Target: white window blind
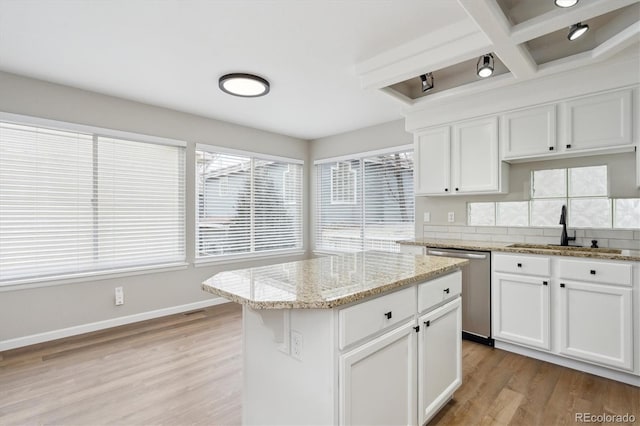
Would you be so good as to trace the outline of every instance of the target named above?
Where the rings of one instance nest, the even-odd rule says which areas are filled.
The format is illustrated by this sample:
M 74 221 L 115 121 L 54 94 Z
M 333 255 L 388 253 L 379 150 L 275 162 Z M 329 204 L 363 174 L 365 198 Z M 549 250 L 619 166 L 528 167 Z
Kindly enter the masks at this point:
M 413 152 L 409 150 L 373 155 L 336 162 L 325 162 L 316 165 L 317 186 L 316 197 L 316 251 L 356 251 L 373 249 L 391 251 L 398 251 L 397 240 L 413 238 L 414 232 Z M 336 193 L 341 196 L 336 200 Z
M 302 249 L 302 181 L 303 165 L 295 160 L 290 161 L 256 157 L 257 156 L 219 152 L 200 146 L 196 152 L 198 177 L 197 254 L 197 258 L 208 258 L 284 250 Z M 226 189 L 224 193 L 218 190 L 223 182 Z
M 163 265 L 185 261 L 184 229 L 184 148 L 180 147 L 109 138 L 87 133 L 51 129 L 29 125 L 0 122 L 0 283 L 11 283 L 34 279 L 57 278 L 91 272 L 104 272 L 142 266 Z

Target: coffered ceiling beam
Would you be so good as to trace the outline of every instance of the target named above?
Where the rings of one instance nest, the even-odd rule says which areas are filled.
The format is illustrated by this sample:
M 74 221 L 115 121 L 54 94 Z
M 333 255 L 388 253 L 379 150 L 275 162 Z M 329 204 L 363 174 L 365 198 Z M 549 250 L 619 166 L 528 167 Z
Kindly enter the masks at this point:
M 560 8 L 556 8 L 548 12 L 528 20 L 512 27 L 511 32 L 511 41 L 515 44 L 520 44 L 549 33 L 568 28 L 575 23 L 584 21 L 635 3 L 639 3 L 639 0 L 594 0 L 590 2 L 582 2 L 571 8 L 564 9 Z
M 534 76 L 537 69 L 537 65 L 526 48 L 515 43 L 511 39 L 511 26 L 508 20 L 495 0 L 458 0 L 461 5 L 467 12 L 489 39 L 493 45 L 493 50 L 502 61 L 517 79 L 526 79 Z

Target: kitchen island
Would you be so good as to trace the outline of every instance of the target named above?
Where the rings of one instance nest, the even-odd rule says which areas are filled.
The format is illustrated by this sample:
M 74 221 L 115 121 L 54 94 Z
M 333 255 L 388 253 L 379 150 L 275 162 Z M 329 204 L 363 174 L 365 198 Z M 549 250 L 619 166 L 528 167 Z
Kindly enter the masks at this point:
M 243 424 L 424 424 L 452 397 L 461 382 L 461 323 L 460 310 L 461 268 L 467 260 L 417 255 L 369 251 L 218 273 L 203 283 L 202 289 L 243 305 Z

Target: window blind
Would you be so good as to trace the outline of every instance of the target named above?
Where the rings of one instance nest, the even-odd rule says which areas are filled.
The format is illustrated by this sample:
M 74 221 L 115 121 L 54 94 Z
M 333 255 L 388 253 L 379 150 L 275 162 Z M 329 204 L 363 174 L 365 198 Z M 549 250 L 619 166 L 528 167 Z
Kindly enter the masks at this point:
M 316 164 L 316 251 L 353 251 L 377 249 L 377 250 L 398 251 L 397 240 L 413 238 L 414 231 L 413 153 L 409 149 L 404 151 L 364 156 L 352 159 Z
M 200 146 L 196 152 L 198 180 L 197 251 L 197 258 L 213 258 L 223 256 L 296 249 L 302 249 L 302 181 L 303 165 L 297 162 L 264 158 L 257 156 L 219 152 Z
M 0 122 L 0 284 L 39 278 L 53 278 L 88 272 L 106 272 L 125 268 L 168 264 L 185 261 L 184 228 L 184 148 L 180 147 L 110 138 L 92 134 L 4 122 Z

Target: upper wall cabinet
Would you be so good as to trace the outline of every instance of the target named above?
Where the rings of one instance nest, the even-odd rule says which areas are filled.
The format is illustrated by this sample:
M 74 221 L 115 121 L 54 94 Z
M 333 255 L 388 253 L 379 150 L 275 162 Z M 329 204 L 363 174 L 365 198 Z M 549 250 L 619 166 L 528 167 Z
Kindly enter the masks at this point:
M 544 106 L 511 112 L 502 115 L 501 120 L 501 136 L 503 151 L 503 159 L 508 160 L 514 158 L 518 158 L 543 155 L 556 152 L 556 105 L 546 105 Z
M 565 150 L 578 150 L 598 148 L 604 148 L 612 146 L 627 145 L 632 144 L 632 127 L 631 90 L 623 90 L 569 101 L 564 104 L 566 125 Z
M 506 191 L 506 179 L 505 166 L 499 159 L 498 126 L 497 116 L 475 120 L 467 121 L 416 133 L 414 150 L 416 160 L 415 169 L 416 195 L 438 195 L 496 193 Z
M 634 142 L 633 134 L 632 89 L 626 89 L 564 101 L 557 104 L 545 105 L 501 114 L 501 139 L 504 161 L 524 161 L 544 158 L 565 157 L 632 151 Z

